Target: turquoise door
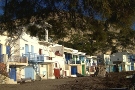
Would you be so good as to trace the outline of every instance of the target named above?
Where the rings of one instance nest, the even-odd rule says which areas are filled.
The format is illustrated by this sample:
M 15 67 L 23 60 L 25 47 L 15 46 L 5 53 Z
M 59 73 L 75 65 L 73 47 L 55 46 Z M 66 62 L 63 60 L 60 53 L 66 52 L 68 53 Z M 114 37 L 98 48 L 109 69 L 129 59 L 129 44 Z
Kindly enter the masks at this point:
M 116 65 L 114 65 L 113 68 L 113 72 L 116 72 Z
M 29 78 L 34 79 L 34 71 L 33 67 L 26 67 L 25 70 L 25 78 Z
M 122 69 L 122 65 L 119 65 L 119 70 L 121 73 Z

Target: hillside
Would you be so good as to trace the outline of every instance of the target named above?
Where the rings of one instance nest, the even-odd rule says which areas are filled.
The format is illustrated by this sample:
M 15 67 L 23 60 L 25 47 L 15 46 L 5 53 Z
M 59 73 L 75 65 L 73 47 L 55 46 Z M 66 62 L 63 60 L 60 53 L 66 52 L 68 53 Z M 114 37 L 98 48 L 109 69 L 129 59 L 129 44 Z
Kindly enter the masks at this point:
M 94 20 L 89 17 L 78 15 L 76 12 L 75 15 L 77 17 L 70 17 L 69 13 L 67 12 L 55 12 L 48 14 L 48 17 L 46 17 L 46 21 L 53 26 L 51 30 L 49 30 L 49 37 L 54 41 L 52 42 L 58 43 L 71 48 L 77 49 L 80 51 L 82 51 L 92 55 L 104 53 L 110 54 L 115 52 L 119 52 L 126 51 L 133 53 L 135 49 L 134 45 L 135 45 L 134 39 L 135 35 L 135 31 L 130 28 L 119 29 L 119 27 L 117 27 L 113 24 L 109 24 L 108 26 L 105 26 L 105 24 L 103 21 L 99 20 Z

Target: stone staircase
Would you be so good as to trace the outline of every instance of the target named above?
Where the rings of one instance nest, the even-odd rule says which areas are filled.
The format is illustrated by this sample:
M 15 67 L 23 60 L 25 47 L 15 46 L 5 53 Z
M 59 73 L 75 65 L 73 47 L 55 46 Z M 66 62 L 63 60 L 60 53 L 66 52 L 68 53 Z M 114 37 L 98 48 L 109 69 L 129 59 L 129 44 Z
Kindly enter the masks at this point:
M 2 63 L 0 63 L 0 84 L 17 84 L 17 82 L 12 79 L 10 79 L 7 71 L 7 67 L 6 64 Z

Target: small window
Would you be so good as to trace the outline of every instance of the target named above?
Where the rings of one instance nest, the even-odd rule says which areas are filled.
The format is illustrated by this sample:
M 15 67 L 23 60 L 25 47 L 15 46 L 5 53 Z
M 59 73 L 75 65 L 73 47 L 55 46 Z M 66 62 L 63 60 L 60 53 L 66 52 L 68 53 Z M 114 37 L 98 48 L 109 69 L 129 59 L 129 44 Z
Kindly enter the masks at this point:
M 52 60 L 52 57 L 49 57 L 49 60 Z
M 57 63 L 55 63 L 55 67 L 57 67 Z

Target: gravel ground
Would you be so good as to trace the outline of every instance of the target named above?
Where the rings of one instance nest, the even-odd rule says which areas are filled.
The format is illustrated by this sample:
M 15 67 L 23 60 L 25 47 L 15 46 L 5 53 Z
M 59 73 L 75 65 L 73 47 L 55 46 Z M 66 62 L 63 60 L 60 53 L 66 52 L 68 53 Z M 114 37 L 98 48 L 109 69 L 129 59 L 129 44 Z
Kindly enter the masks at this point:
M 67 79 L 55 79 L 45 80 L 39 81 L 29 82 L 21 84 L 13 85 L 0 85 L 0 90 L 56 90 L 56 89 L 59 90 L 57 89 L 58 87 L 58 86 L 66 83 L 70 81 L 73 81 L 77 78 L 67 78 L 69 79 L 65 78 Z
M 121 77 L 121 79 L 106 77 L 107 78 L 95 77 L 76 77 L 78 78 L 74 78 L 58 79 L 53 79 L 49 80 L 37 81 L 26 83 L 14 85 L 0 85 L 0 90 L 57 90 L 55 89 L 60 90 L 108 90 L 110 88 L 115 88 L 128 87 L 131 83 L 129 79 L 122 79 Z

